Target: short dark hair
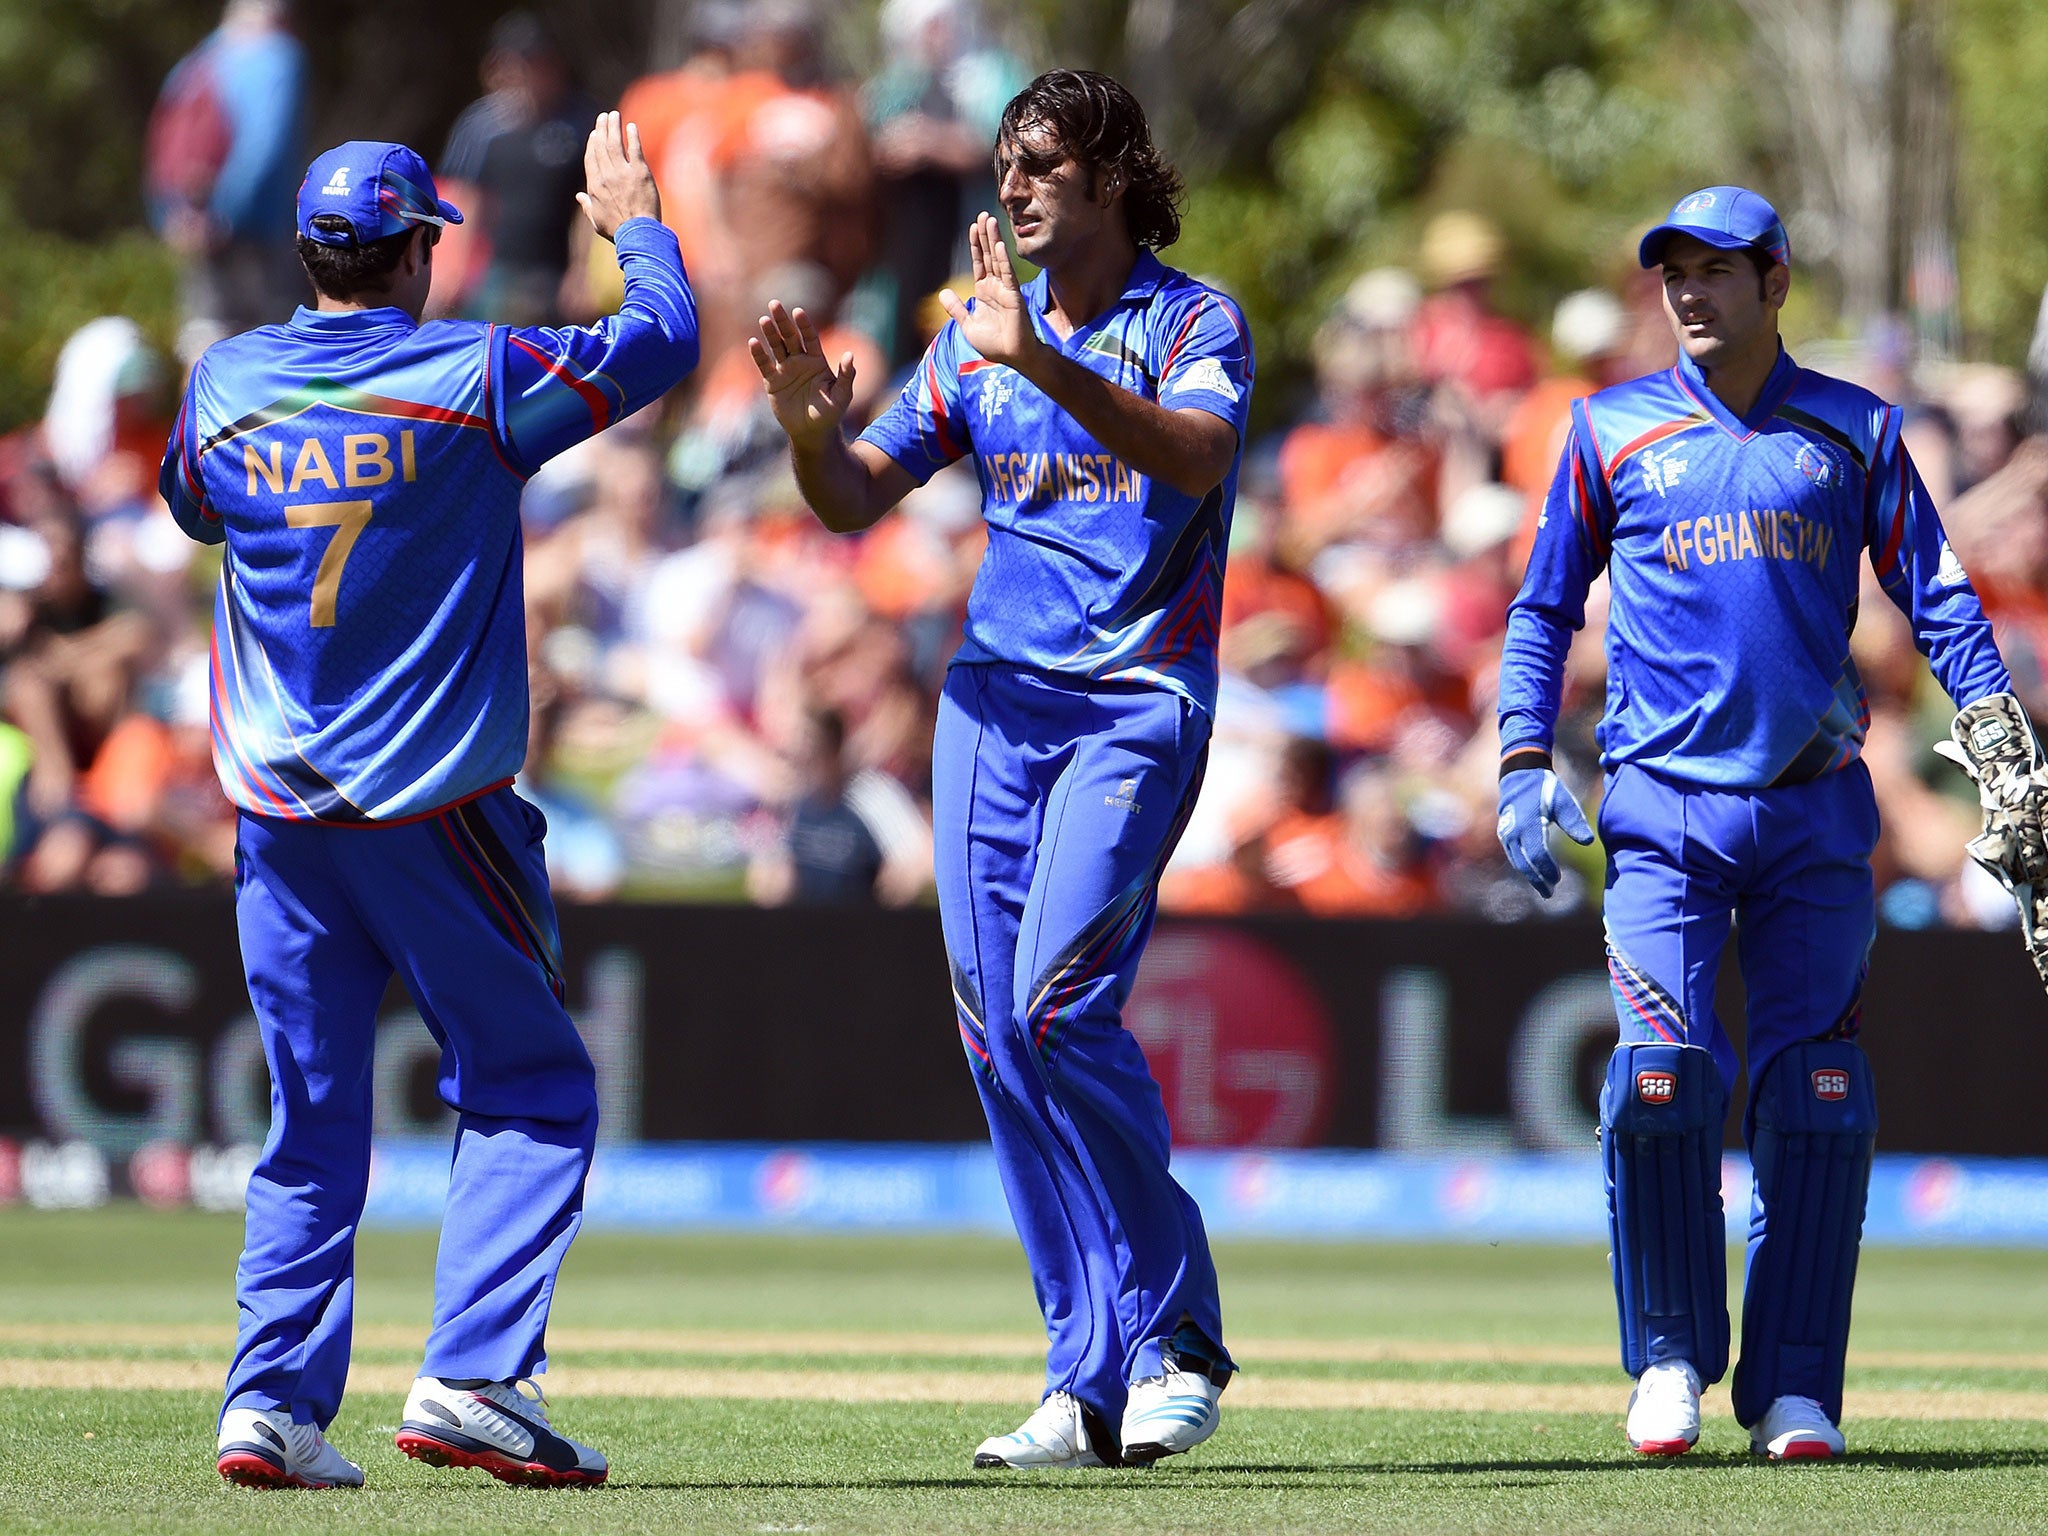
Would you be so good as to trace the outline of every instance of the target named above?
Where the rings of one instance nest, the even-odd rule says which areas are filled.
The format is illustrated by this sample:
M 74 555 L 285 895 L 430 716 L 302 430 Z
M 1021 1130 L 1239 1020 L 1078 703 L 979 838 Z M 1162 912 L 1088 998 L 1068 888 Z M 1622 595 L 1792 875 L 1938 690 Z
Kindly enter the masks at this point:
M 1179 237 L 1183 180 L 1154 145 L 1143 108 L 1127 88 L 1109 76 L 1094 71 L 1057 69 L 1040 74 L 1005 106 L 997 138 L 996 155 L 999 180 L 1004 163 L 1014 164 L 1028 176 L 1042 176 L 1070 158 L 1086 170 L 1091 179 L 1112 171 L 1122 179 L 1128 230 L 1139 245 L 1157 249 L 1172 245 Z M 1034 150 L 1022 143 L 1022 135 L 1037 127 L 1049 132 L 1051 149 Z
M 411 229 L 366 243 L 326 244 L 301 235 L 297 240 L 297 254 L 316 292 L 332 299 L 346 301 L 365 293 L 386 292 L 415 231 Z M 329 232 L 346 232 L 347 221 L 339 214 L 319 214 L 312 221 L 315 227 Z

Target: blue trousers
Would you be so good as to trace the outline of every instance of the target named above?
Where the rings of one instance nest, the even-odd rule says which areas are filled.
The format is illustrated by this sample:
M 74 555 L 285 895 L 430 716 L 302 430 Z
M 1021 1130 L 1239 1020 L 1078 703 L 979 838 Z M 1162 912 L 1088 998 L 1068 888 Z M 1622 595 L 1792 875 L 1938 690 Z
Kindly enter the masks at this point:
M 248 1188 L 246 1245 L 236 1274 L 240 1322 L 225 1404 L 279 1410 L 324 1427 L 337 1411 L 347 1376 L 353 1308 L 353 1248 L 369 1180 L 375 1018 L 392 974 L 398 974 L 443 1051 L 437 1089 L 459 1117 L 423 1375 L 504 1380 L 544 1370 L 544 1329 L 558 1268 L 578 1228 L 597 1122 L 594 1067 L 564 1006 L 558 932 L 542 858 L 543 816 L 506 787 L 412 824 L 342 827 L 242 816 L 238 835 L 237 913 L 245 973 L 273 1083 L 270 1132 Z
M 1160 1093 L 1138 1043 L 1120 1022 L 1154 920 L 1158 876 L 1193 807 L 1208 746 L 1208 719 L 1174 692 L 1141 686 L 1107 686 L 1004 665 L 961 664 L 949 671 L 936 725 L 933 782 L 937 883 L 962 1038 L 1049 1336 L 1046 1392 L 1067 1390 L 1115 1425 L 1133 1380 L 1160 1373 L 1160 1346 L 1183 1321 L 1193 1321 L 1225 1365 L 1215 1269 L 1198 1207 L 1169 1173 L 1170 1134 Z
M 1732 920 L 1746 993 L 1749 1104 L 1743 1128 L 1759 1174 L 1751 1212 L 1736 1407 L 1749 1425 L 1782 1393 L 1815 1397 L 1837 1416 L 1875 1113 L 1861 1052 L 1801 1045 L 1854 1037 L 1875 917 L 1871 856 L 1879 826 L 1868 771 L 1860 761 L 1806 784 L 1743 793 L 1688 788 L 1627 765 L 1610 778 L 1599 821 L 1610 859 L 1605 910 L 1610 977 L 1624 1042 L 1704 1047 L 1726 1093 L 1740 1065 L 1715 1010 L 1715 983 Z M 1718 1124 L 1691 1130 L 1705 1183 L 1659 1180 L 1685 1149 L 1654 1150 L 1614 1121 L 1624 1107 L 1636 1122 L 1655 1070 L 1617 1086 L 1612 1067 L 1602 1112 L 1609 1125 L 1614 1254 L 1625 1370 L 1686 1357 L 1712 1381 L 1726 1365 L 1725 1232 L 1718 1193 Z M 1757 1104 L 1766 1097 L 1777 1105 L 1760 1133 Z M 1680 1053 L 1657 1053 L 1659 1066 L 1681 1070 Z M 1789 1080 L 1771 1066 L 1793 1047 Z
M 1805 785 L 1728 793 L 1680 785 L 1627 764 L 1611 775 L 1599 811 L 1600 832 L 1609 857 L 1605 910 L 1610 975 L 1623 1041 L 1663 1041 L 1707 1047 L 1731 1092 L 1740 1063 L 1716 1013 L 1714 987 L 1733 918 L 1746 997 L 1746 1041 L 1750 1081 L 1756 1083 L 1775 1054 L 1799 1040 L 1854 1035 L 1876 919 L 1871 859 L 1879 822 L 1867 768 L 1859 761 Z

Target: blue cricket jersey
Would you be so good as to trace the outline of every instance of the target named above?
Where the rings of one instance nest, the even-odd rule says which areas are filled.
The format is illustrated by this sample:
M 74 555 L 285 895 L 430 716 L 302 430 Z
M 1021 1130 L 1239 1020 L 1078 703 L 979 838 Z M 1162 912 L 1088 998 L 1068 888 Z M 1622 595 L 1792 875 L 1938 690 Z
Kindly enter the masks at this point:
M 159 487 L 178 523 L 196 540 L 226 544 L 212 637 L 212 732 L 216 770 L 229 799 L 251 815 L 342 823 L 384 822 L 423 816 L 512 780 L 527 751 L 528 690 L 519 505 L 524 480 L 547 459 L 656 399 L 696 365 L 696 311 L 674 234 L 652 218 L 635 218 L 616 232 L 626 296 L 620 313 L 586 329 L 516 328 L 451 320 L 417 324 L 397 308 L 324 313 L 300 309 L 288 324 L 260 328 L 213 345 L 195 366 L 164 461 Z
M 1899 437 L 1904 412 L 1852 384 L 1801 368 L 1783 352 L 1747 418 L 1732 415 L 1690 360 L 1575 403 L 1569 440 L 1541 516 L 1524 583 L 1510 610 L 1499 693 L 1501 748 L 1550 747 L 1570 633 L 1582 626 L 1587 586 L 1603 567 L 1611 577 L 1606 712 L 1598 734 L 1605 768 L 1633 763 L 1687 783 L 1734 790 L 1801 782 L 1841 768 L 1858 756 L 1870 716 L 1848 642 L 1857 614 L 1859 554 L 1866 549 L 1882 589 L 1909 619 L 1916 643 L 1958 707 L 2011 686 L 1980 604 Z
M 1165 687 L 1213 715 L 1223 575 L 1254 370 L 1249 330 L 1233 301 L 1142 251 L 1116 304 L 1062 341 L 1043 321 L 1050 283 L 1042 272 L 1022 289 L 1041 336 L 1061 353 L 1117 385 L 1169 409 L 1200 408 L 1231 422 L 1240 444 L 1225 480 L 1202 497 L 1190 496 L 1138 473 L 1111 454 L 1056 403 L 1010 368 L 983 359 L 948 322 L 894 403 L 862 434 L 920 482 L 970 452 L 980 481 L 989 543 L 971 592 L 959 662 L 1001 661 L 1057 673 Z

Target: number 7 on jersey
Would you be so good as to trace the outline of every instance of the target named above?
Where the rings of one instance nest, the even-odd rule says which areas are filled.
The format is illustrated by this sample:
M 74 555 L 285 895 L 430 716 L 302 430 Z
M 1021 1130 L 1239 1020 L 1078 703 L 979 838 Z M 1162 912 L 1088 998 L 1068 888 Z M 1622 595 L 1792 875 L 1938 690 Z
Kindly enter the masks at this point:
M 289 505 L 285 509 L 287 525 L 295 529 L 329 527 L 337 529 L 320 558 L 311 593 L 309 622 L 311 627 L 332 627 L 336 622 L 338 592 L 344 569 L 357 538 L 372 517 L 373 504 L 366 499 L 353 501 Z

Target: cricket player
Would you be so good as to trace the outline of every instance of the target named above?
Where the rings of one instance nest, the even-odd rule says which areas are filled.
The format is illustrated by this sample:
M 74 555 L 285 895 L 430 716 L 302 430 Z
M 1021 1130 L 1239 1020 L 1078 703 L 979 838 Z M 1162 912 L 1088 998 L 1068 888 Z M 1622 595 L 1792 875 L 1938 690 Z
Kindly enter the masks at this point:
M 1728 1368 L 1720 1143 L 1738 1061 L 1714 1009 L 1715 979 L 1733 918 L 1746 993 L 1749 1094 L 1743 1125 L 1756 1176 L 1733 1407 L 1758 1453 L 1775 1459 L 1839 1457 L 1844 1359 L 1876 1120 L 1871 1070 L 1855 1038 L 1875 912 L 1871 856 L 1879 830 L 1869 774 L 1859 755 L 1870 715 L 1850 649 L 1863 555 L 1960 711 L 1954 733 L 1980 770 L 2041 759 L 1982 610 L 1900 439 L 1904 412 L 1851 384 L 1800 368 L 1781 348 L 1777 322 L 1791 279 L 1791 250 L 1777 213 L 1754 191 L 1720 185 L 1689 194 L 1640 243 L 1641 265 L 1659 271 L 1681 355 L 1676 366 L 1581 400 L 1509 622 L 1501 670 L 1499 835 L 1513 864 L 1547 897 L 1559 875 L 1545 838 L 1552 823 L 1583 844 L 1594 832 L 1551 764 L 1563 664 L 1592 579 L 1604 569 L 1612 582 L 1599 827 L 1607 855 L 1605 945 L 1620 1029 L 1600 1103 L 1623 1366 L 1637 1381 L 1626 1424 L 1630 1445 L 1646 1455 L 1681 1455 L 1698 1437 L 1700 1392 Z
M 299 252 L 318 299 L 287 322 L 216 343 L 195 365 L 163 466 L 160 488 L 183 529 L 225 549 L 212 638 L 212 733 L 219 780 L 239 810 L 237 914 L 247 981 L 272 1077 L 271 1130 L 248 1189 L 247 1237 L 236 1280 L 241 1319 L 217 1441 L 221 1475 L 257 1487 L 361 1486 L 363 1473 L 324 1440 L 347 1378 L 353 1304 L 352 1245 L 368 1187 L 375 1015 L 395 971 L 442 1049 L 439 1094 L 460 1115 L 425 1358 L 395 1440 L 408 1456 L 542 1486 L 603 1482 L 605 1457 L 554 1432 L 530 1378 L 545 1369 L 544 1330 L 558 1269 L 577 1228 L 598 1116 L 592 1063 L 564 1006 L 563 969 L 542 853 L 544 818 L 510 788 L 527 748 L 528 704 L 519 500 L 525 478 L 552 456 L 647 404 L 677 383 L 697 361 L 695 305 L 634 130 L 601 116 L 586 145 L 584 208 L 596 233 L 615 242 L 626 288 L 622 312 L 586 330 L 518 329 L 449 320 L 421 324 L 439 231 L 463 215 L 440 198 L 421 158 L 400 144 L 349 142 L 315 160 L 297 196 Z
M 974 298 L 942 295 L 949 319 L 897 400 L 852 444 L 841 431 L 853 385 L 850 353 L 832 368 L 809 316 L 774 306 L 751 343 L 812 510 L 834 531 L 862 530 L 947 463 L 972 455 L 990 538 L 936 722 L 933 787 L 937 881 L 961 1035 L 1049 1333 L 1046 1396 L 1020 1429 L 979 1446 L 976 1467 L 1078 1467 L 1149 1461 L 1190 1449 L 1214 1432 L 1219 1394 L 1235 1367 L 1223 1347 L 1216 1277 L 1199 1209 L 1169 1174 L 1169 1132 L 1158 1087 L 1121 1017 L 1155 913 L 1157 880 L 1199 789 L 1217 686 L 1217 633 L 1225 553 L 1253 372 L 1249 334 L 1235 305 L 1153 254 L 1178 238 L 1178 179 L 1153 147 L 1141 107 L 1124 87 L 1100 74 L 1059 69 L 1040 76 L 1006 106 L 994 154 L 999 196 L 1021 252 L 1043 270 L 1020 286 L 995 218 L 983 214 L 971 228 Z

